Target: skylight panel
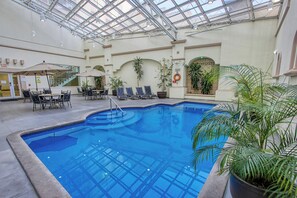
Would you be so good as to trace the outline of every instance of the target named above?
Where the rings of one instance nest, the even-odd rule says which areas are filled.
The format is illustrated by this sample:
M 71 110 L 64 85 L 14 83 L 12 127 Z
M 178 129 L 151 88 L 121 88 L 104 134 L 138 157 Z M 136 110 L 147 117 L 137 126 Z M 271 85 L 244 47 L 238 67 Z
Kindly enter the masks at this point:
M 271 0 L 254 0 L 252 1 L 254 6 L 258 6 L 257 5 L 269 2 Z
M 216 8 L 221 7 L 223 6 L 222 1 L 218 0 L 214 1 L 212 4 L 208 4 L 208 3 L 203 5 L 202 8 L 203 6 L 204 11 L 208 11 Z
M 62 13 L 64 17 L 68 14 L 70 10 L 65 7 L 64 8 L 61 4 L 57 4 L 54 9 L 54 11 Z
M 177 2 L 175 3 L 179 5 L 189 1 L 190 0 L 173 0 L 173 1 Z
M 198 4 L 187 3 L 189 4 L 187 4 L 180 6 L 180 8 L 183 12 L 184 11 L 191 9 L 198 6 L 196 5 Z
M 186 27 L 190 25 L 184 20 L 184 21 L 176 23 L 173 24 L 178 28 Z
M 208 18 L 213 18 L 223 15 L 227 14 L 226 13 L 224 8 L 220 8 L 222 9 L 217 10 L 207 13 Z
M 109 11 L 109 13 L 113 18 L 117 18 L 121 16 L 121 14 L 117 11 L 115 9 L 111 9 L 113 10 Z
M 91 0 L 91 2 L 101 9 L 102 8 L 106 5 L 106 2 L 103 0 Z
M 86 12 L 82 10 L 80 10 L 76 13 L 79 15 L 83 18 L 86 19 L 90 17 L 91 15 Z
M 142 15 L 138 15 L 136 16 L 131 19 L 137 23 L 145 19 Z
M 175 6 L 171 0 L 166 0 L 168 1 L 165 1 L 159 4 L 157 4 L 159 8 L 163 11 L 169 10 L 170 9 L 174 7 L 175 7 Z
M 185 18 L 181 15 L 183 14 L 179 14 L 174 16 L 170 18 L 169 18 L 172 23 L 174 23 L 174 22 L 183 20 Z
M 94 13 L 98 11 L 98 7 L 93 6 L 93 4 L 88 3 L 84 5 L 83 8 L 84 10 L 88 11 L 88 12 L 93 14 Z
M 119 9 L 124 13 L 126 13 L 133 9 L 133 7 L 129 2 L 125 1 L 116 7 Z
M 195 24 L 205 20 L 205 17 L 204 19 L 203 15 L 199 16 L 197 16 L 190 19 L 189 19 L 192 24 Z
M 165 13 L 165 15 L 169 18 L 180 13 L 181 12 L 177 9 L 175 9 L 169 12 Z
M 81 23 L 85 20 L 77 15 L 74 15 L 71 20 L 74 20 L 79 22 L 80 23 Z

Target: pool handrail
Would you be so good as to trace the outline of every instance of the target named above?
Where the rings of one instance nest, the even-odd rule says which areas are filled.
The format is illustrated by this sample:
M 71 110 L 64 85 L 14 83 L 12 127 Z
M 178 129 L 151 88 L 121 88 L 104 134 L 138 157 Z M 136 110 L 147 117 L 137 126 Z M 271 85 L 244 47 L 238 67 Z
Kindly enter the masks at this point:
M 110 103 L 110 111 L 112 111 L 113 107 L 112 109 L 112 104 L 113 102 L 116 108 L 117 111 L 119 109 L 121 112 L 123 117 L 125 113 L 122 109 L 116 102 L 117 101 L 113 100 L 110 96 L 108 96 Z

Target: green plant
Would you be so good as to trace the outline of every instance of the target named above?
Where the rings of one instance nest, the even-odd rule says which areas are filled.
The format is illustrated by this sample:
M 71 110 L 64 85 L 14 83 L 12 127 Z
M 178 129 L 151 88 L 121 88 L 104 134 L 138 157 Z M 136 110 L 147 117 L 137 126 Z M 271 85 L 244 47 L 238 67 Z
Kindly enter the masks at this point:
M 122 87 L 125 82 L 123 82 L 119 77 L 113 76 L 115 77 L 110 77 L 110 80 L 109 87 L 110 85 L 112 90 L 117 90 L 117 88 Z
M 160 63 L 160 65 L 158 74 L 157 78 L 159 79 L 158 87 L 164 92 L 168 86 L 169 87 L 172 86 L 172 79 L 171 81 L 172 70 L 173 64 L 171 60 L 163 58 Z
M 82 89 L 84 89 L 85 90 L 91 86 L 88 84 L 89 82 L 87 79 L 86 81 L 82 81 L 82 87 L 81 85 Z
M 134 65 L 133 64 L 134 68 L 135 73 L 136 71 L 137 77 L 137 83 L 139 87 L 139 82 L 141 79 L 143 75 L 143 72 L 142 67 L 143 61 L 140 57 L 136 57 L 133 61 Z
M 97 89 L 102 89 L 103 85 L 102 84 L 102 77 L 101 76 L 99 77 L 95 77 L 95 85 Z
M 209 94 L 213 86 L 213 84 L 218 78 L 218 68 L 216 67 L 214 68 L 213 68 L 209 71 L 205 71 L 202 73 L 201 80 L 200 85 L 201 83 L 201 93 L 204 94 Z
M 2 97 L 2 91 L 0 89 L 0 97 Z
M 199 82 L 202 76 L 202 74 L 201 65 L 198 64 L 194 62 L 189 65 L 189 74 L 191 79 L 192 87 L 197 90 L 198 90 L 199 86 Z
M 220 166 L 219 170 L 219 174 L 226 172 L 231 172 L 247 182 L 256 186 L 266 189 L 266 194 L 270 197 L 296 197 L 297 193 L 297 189 L 295 183 L 297 176 L 296 168 L 297 164 L 297 158 L 291 155 L 296 147 L 297 135 L 297 130 L 293 130 L 293 120 L 297 113 L 297 92 L 296 87 L 284 84 L 271 84 L 267 83 L 268 75 L 257 68 L 245 65 L 227 67 L 227 70 L 233 74 L 228 77 L 235 83 L 238 95 L 238 99 L 237 104 L 222 104 L 215 107 L 207 113 L 199 124 L 195 127 L 193 135 L 194 165 L 196 166 L 197 162 L 216 156 L 221 152 L 219 159 Z M 230 137 L 226 143 L 222 142 L 208 143 L 212 140 L 218 140 L 221 136 Z

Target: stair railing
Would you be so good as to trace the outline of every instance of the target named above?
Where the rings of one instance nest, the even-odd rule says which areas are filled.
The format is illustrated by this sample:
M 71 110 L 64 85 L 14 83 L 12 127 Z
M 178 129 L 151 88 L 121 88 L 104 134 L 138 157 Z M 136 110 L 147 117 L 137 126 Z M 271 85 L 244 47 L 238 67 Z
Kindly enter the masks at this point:
M 119 110 L 121 112 L 122 116 L 123 117 L 125 113 L 122 109 L 116 102 L 116 101 L 109 96 L 108 96 L 110 104 L 110 110 L 112 113 L 113 107 L 113 103 L 115 106 L 116 112 Z

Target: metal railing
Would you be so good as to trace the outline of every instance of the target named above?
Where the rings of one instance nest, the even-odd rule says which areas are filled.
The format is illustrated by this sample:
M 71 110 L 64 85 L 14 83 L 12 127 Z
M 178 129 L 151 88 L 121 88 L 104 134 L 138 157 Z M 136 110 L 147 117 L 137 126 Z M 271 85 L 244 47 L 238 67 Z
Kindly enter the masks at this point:
M 126 111 L 123 111 L 121 107 L 114 101 L 116 100 L 114 100 L 109 96 L 108 96 L 110 104 L 110 110 L 112 114 L 113 107 L 113 103 L 115 105 L 115 109 L 117 112 L 119 109 L 122 115 L 122 118 L 124 116 L 125 112 Z

